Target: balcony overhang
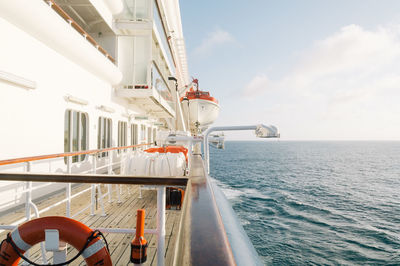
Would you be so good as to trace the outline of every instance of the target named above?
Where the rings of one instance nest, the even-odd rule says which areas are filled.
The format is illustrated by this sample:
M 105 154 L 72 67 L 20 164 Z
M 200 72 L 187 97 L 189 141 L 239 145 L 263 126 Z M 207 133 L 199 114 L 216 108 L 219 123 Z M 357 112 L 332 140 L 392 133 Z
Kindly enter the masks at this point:
M 120 88 L 116 89 L 117 96 L 126 98 L 130 100 L 133 104 L 137 104 L 141 105 L 141 107 L 145 109 L 148 114 L 154 117 L 159 118 L 171 118 L 175 117 L 175 111 L 167 101 L 161 95 L 154 87 L 152 88 L 146 89 Z

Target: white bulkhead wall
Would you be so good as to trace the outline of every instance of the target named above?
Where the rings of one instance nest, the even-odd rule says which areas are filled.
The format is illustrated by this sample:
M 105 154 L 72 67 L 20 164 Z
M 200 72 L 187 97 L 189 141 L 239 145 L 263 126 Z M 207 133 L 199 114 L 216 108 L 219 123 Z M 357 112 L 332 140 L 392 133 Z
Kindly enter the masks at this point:
M 24 31 L 42 42 L 52 49 L 67 57 L 79 65 L 87 69 L 88 71 L 113 85 L 119 84 L 123 76 L 116 66 L 97 50 L 88 42 L 84 40 L 80 34 L 76 31 L 62 18 L 57 14 L 43 1 L 32 1 L 14 0 L 12 1 L 0 1 L 0 16 L 12 23 Z
M 21 20 L 25 23 L 17 23 L 18 27 L 14 25 L 16 18 L 7 13 L 12 5 L 21 5 L 21 11 L 28 9 L 22 5 L 26 1 L 16 0 L 0 12 L 0 31 L 6 36 L 0 44 L 0 71 L 32 81 L 35 85 L 35 89 L 29 90 L 0 79 L 1 94 L 0 101 L 0 112 L 5 115 L 0 116 L 0 125 L 4 130 L 0 134 L 0 159 L 7 159 L 17 157 L 44 154 L 58 153 L 64 151 L 64 114 L 66 109 L 71 109 L 88 113 L 89 123 L 89 149 L 97 149 L 97 125 L 99 116 L 113 118 L 113 147 L 117 142 L 118 130 L 117 121 L 130 121 L 121 117 L 130 110 L 131 114 L 139 114 L 128 101 L 114 95 L 111 81 L 104 80 L 104 76 L 91 70 L 84 64 L 93 63 L 86 55 L 74 56 L 55 48 L 50 40 L 42 40 L 32 25 L 25 25 L 26 19 Z M 127 54 L 136 55 L 136 59 L 139 65 L 137 75 L 131 76 L 131 80 L 140 83 L 144 81 L 150 82 L 152 35 L 148 36 L 120 36 L 122 40 L 126 38 Z M 139 0 L 140 16 L 152 15 L 152 0 Z M 84 100 L 89 103 L 85 105 L 65 101 L 66 94 Z M 51 13 L 54 21 L 60 21 L 68 25 L 50 8 L 46 6 L 41 6 Z M 134 63 L 124 65 L 123 59 L 128 57 L 117 56 L 122 70 L 129 65 L 132 70 Z M 99 110 L 100 105 L 104 105 L 114 108 L 114 112 L 110 113 Z M 104 56 L 82 38 L 78 41 L 87 44 L 90 49 L 101 57 Z M 47 33 L 56 40 L 59 32 L 46 29 Z M 118 56 L 125 51 L 119 45 L 125 42 L 118 40 Z M 72 45 L 70 51 L 81 49 Z M 136 123 L 145 125 L 150 127 L 150 122 Z M 54 23 L 48 23 L 49 28 L 53 30 Z M 135 44 L 129 47 L 131 40 Z M 38 14 L 31 13 L 36 18 Z
M 69 109 L 88 113 L 88 149 L 97 149 L 98 119 L 101 116 L 112 119 L 112 146 L 116 146 L 118 139 L 118 121 L 137 122 L 138 128 L 142 124 L 152 128 L 150 121 L 135 121 L 128 118 L 138 112 L 131 108 L 127 100 L 115 97 L 112 85 L 118 83 L 121 73 L 115 66 L 81 36 L 70 43 L 63 33 L 72 35 L 77 34 L 72 28 L 59 31 L 56 24 L 63 25 L 53 21 L 60 21 L 68 25 L 58 14 L 48 13 L 52 20 L 44 27 L 30 24 L 30 20 L 25 15 L 33 16 L 38 20 L 42 19 L 41 12 L 37 13 L 29 6 L 40 3 L 39 10 L 54 12 L 49 6 L 43 6 L 42 1 L 27 1 L 15 0 L 0 5 L 0 32 L 5 36 L 0 43 L 0 160 L 14 158 L 39 155 L 60 153 L 64 151 L 64 123 L 65 111 Z M 65 169 L 65 165 L 62 159 L 51 165 L 42 164 L 43 171 L 59 172 Z M 80 100 L 80 103 L 65 100 L 68 95 Z M 19 6 L 20 10 L 8 12 L 14 5 Z M 100 110 L 99 106 L 108 106 L 110 111 Z M 130 144 L 130 126 L 128 122 L 128 144 Z M 38 171 L 38 163 L 34 162 L 33 171 Z M 141 141 L 140 130 L 138 130 L 139 142 L 148 142 L 148 140 Z M 65 48 L 62 41 L 66 41 L 70 47 Z M 107 65 L 104 74 L 101 69 L 105 63 Z M 75 163 L 72 169 L 76 169 L 81 163 Z M 89 159 L 81 164 L 91 164 Z M 33 194 L 34 198 L 39 195 Z M 24 188 L 22 183 L 20 189 Z
M 6 37 L 0 43 L 0 72 L 11 77 L 20 77 L 34 85 L 33 89 L 28 89 L 20 85 L 14 84 L 4 79 L 0 79 L 0 134 L 0 160 L 35 155 L 59 153 L 64 151 L 64 120 L 65 110 L 70 109 L 88 113 L 89 123 L 88 133 L 89 141 L 89 149 L 97 149 L 97 134 L 98 116 L 113 118 L 113 146 L 117 145 L 118 127 L 118 121 L 130 121 L 127 117 L 127 110 L 132 110 L 127 100 L 113 96 L 113 89 L 111 85 L 63 55 L 55 51 L 35 38 L 2 18 L 0 18 L 0 30 Z M 86 105 L 64 100 L 67 95 L 86 101 Z M 115 111 L 110 113 L 99 109 L 102 104 L 111 108 Z M 149 122 L 145 121 L 136 124 L 146 123 L 149 127 Z M 130 130 L 128 130 L 128 141 L 130 137 Z M 136 114 L 133 110 L 130 114 Z

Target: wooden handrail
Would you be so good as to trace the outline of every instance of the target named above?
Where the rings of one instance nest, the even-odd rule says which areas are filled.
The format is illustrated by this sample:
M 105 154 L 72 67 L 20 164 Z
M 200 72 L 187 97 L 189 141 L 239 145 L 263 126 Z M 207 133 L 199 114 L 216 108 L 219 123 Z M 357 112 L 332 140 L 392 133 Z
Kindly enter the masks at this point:
M 0 173 L 0 181 L 21 181 L 44 182 L 69 183 L 74 183 L 119 184 L 153 185 L 182 186 L 186 186 L 188 179 L 186 176 L 173 176 L 169 177 L 151 176 L 140 176 L 118 175 L 110 175 L 88 174 L 59 174 L 51 173 L 53 174 L 19 173 Z
M 91 36 L 77 23 L 53 0 L 43 0 L 48 3 L 50 3 L 49 4 L 53 10 L 57 12 L 59 15 L 69 23 L 70 23 L 73 28 L 83 36 L 97 49 L 112 62 L 115 63 L 115 59 L 110 55 L 108 54 L 106 50 L 97 43 L 95 39 Z
M 153 143 L 148 143 L 144 144 L 140 144 L 128 146 L 120 147 L 115 147 L 102 149 L 90 150 L 75 152 L 71 152 L 55 154 L 45 155 L 26 157 L 16 158 L 12 159 L 0 160 L 0 166 L 5 165 L 21 163 L 25 162 L 36 161 L 40 160 L 58 158 L 63 157 L 67 157 L 79 155 L 90 154 L 94 154 L 115 150 L 119 150 L 126 149 L 151 145 Z
M 207 175 L 201 155 L 193 155 L 192 160 L 191 171 L 185 192 L 185 196 L 177 238 L 177 244 L 175 252 L 175 265 L 217 265 L 236 266 L 234 256 L 229 241 L 211 185 L 211 180 Z

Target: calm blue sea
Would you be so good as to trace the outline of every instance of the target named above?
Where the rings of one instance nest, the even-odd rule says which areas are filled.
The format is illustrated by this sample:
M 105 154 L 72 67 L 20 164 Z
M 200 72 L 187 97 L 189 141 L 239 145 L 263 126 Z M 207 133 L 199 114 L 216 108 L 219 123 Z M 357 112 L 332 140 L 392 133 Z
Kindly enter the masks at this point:
M 211 149 L 211 176 L 215 178 L 240 218 L 241 222 L 265 264 L 274 265 L 400 265 L 400 142 L 355 142 L 349 141 L 309 142 L 268 141 L 266 142 L 225 142 L 225 150 Z

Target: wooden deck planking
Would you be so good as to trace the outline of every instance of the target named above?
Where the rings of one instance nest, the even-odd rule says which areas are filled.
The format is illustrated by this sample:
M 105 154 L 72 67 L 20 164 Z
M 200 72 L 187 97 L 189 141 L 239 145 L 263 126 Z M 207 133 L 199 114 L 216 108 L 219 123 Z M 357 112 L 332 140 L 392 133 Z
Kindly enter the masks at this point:
M 139 193 L 139 186 L 130 185 L 130 196 L 127 191 L 127 185 L 124 185 L 121 197 L 121 203 L 117 203 L 116 186 L 113 186 L 113 202 L 108 203 L 108 196 L 104 197 L 103 200 L 107 216 L 101 216 L 100 203 L 95 216 L 90 216 L 90 208 L 74 218 L 92 228 L 104 227 L 113 228 L 136 228 L 136 210 L 142 208 L 146 210 L 145 225 L 145 229 L 155 229 L 157 221 L 156 204 L 157 191 L 153 190 L 142 190 L 142 198 L 138 199 Z M 133 265 L 129 262 L 130 252 L 130 245 L 133 235 L 119 234 L 110 233 L 105 235 L 108 242 L 112 259 L 114 265 Z M 180 211 L 172 210 L 166 210 L 166 217 L 165 259 L 166 265 L 171 265 L 173 260 L 175 241 L 180 218 Z M 149 244 L 147 262 L 143 265 L 156 265 L 157 261 L 157 236 L 152 234 L 144 234 Z M 71 205 L 72 214 L 76 213 L 90 203 L 90 190 L 72 200 Z M 23 208 L 19 210 L 4 216 L 0 218 L 0 224 L 8 224 L 24 217 L 25 209 Z M 64 197 L 65 192 L 51 197 L 45 201 L 37 203 L 39 210 L 51 205 Z M 65 215 L 65 209 L 66 203 L 63 203 L 58 206 L 42 214 L 41 217 L 55 215 Z M 31 258 L 36 260 L 41 264 L 41 255 L 39 245 L 35 245 L 30 252 Z M 69 245 L 68 252 L 68 258 L 71 258 L 78 252 Z M 85 265 L 83 258 L 79 258 L 74 262 L 69 265 Z M 90 185 L 85 185 L 73 188 L 73 194 L 88 187 Z M 5 238 L 7 231 L 0 234 L 0 240 Z M 48 253 L 47 257 L 50 262 L 51 253 Z M 105 185 L 101 190 L 105 193 Z

